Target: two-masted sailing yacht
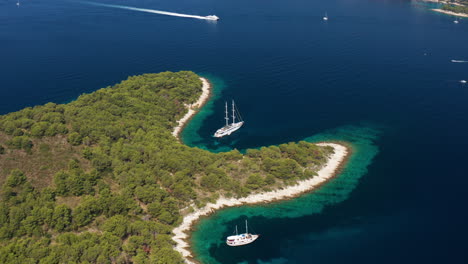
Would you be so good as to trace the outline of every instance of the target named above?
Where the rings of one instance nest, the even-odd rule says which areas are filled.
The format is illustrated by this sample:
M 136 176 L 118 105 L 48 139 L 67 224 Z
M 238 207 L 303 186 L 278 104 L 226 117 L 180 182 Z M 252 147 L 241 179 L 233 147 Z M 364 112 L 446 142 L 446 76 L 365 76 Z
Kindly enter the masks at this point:
M 242 234 L 239 235 L 237 229 L 237 225 L 235 230 L 236 234 L 237 235 L 229 236 L 227 237 L 226 242 L 228 246 L 240 246 L 249 244 L 255 241 L 259 236 L 258 234 L 254 234 L 248 233 L 248 227 L 247 220 L 245 221 L 246 227 L 246 232 Z
M 244 123 L 244 122 L 238 112 L 238 110 L 236 114 L 236 107 L 233 99 L 232 104 L 232 123 L 229 123 L 228 110 L 228 106 L 226 101 L 225 106 L 225 115 L 226 125 L 219 129 L 215 132 L 214 137 L 221 138 L 221 137 L 229 135 L 239 129 Z M 237 123 L 236 120 L 236 116 L 239 120 Z

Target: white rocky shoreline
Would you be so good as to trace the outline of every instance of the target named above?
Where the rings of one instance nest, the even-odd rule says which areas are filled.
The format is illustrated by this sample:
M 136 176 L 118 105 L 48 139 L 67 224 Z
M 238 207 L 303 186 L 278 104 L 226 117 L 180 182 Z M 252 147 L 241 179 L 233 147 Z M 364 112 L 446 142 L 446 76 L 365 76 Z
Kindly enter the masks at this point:
M 200 108 L 206 103 L 209 98 L 210 95 L 211 85 L 207 79 L 202 77 L 199 79 L 203 82 L 202 89 L 202 93 L 199 98 L 196 102 L 190 105 L 185 105 L 187 106 L 189 110 L 181 119 L 177 121 L 178 125 L 173 129 L 172 135 L 178 139 L 180 140 L 179 136 L 183 128 L 187 123 L 193 116 L 197 111 Z

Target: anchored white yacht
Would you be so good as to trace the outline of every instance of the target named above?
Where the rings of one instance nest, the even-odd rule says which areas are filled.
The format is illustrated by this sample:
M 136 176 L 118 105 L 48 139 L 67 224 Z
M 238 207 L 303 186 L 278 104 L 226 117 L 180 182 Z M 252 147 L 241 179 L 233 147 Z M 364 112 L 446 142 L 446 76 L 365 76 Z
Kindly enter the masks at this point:
M 236 235 L 230 236 L 227 237 L 226 242 L 228 246 L 240 246 L 249 244 L 255 241 L 259 236 L 258 234 L 254 234 L 248 233 L 248 229 L 247 220 L 245 221 L 246 227 L 246 233 L 240 234 L 239 236 L 236 225 Z
M 215 132 L 214 137 L 220 138 L 231 134 L 239 129 L 244 123 L 244 122 L 239 114 L 235 111 L 236 107 L 233 99 L 232 104 L 232 123 L 229 123 L 228 110 L 227 101 L 225 104 L 225 115 L 226 125 Z M 236 123 L 236 115 L 240 121 Z

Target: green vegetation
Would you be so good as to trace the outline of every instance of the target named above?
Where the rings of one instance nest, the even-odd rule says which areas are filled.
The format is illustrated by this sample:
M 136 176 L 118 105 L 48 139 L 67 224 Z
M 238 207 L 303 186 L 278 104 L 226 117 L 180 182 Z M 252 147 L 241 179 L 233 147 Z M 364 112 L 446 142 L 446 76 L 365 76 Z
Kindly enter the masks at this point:
M 200 206 L 221 196 L 246 196 L 252 192 L 271 189 L 294 183 L 298 180 L 313 177 L 315 173 L 326 161 L 326 156 L 334 150 L 329 147 L 321 147 L 305 142 L 293 143 L 247 150 L 245 156 L 236 150 L 217 154 L 180 144 L 171 134 L 171 130 L 187 110 L 184 106 L 196 101 L 200 94 L 202 83 L 193 72 L 165 72 L 131 77 L 122 83 L 80 96 L 76 101 L 62 105 L 51 103 L 0 116 L 0 177 L 1 189 L 0 212 L 0 263 L 159 263 L 163 264 L 182 263 L 181 256 L 174 249 L 170 231 L 181 221 L 181 209 L 193 204 Z
M 442 5 L 441 9 L 444 10 L 453 12 L 458 13 L 468 14 L 468 6 L 464 5 L 457 5 L 446 4 Z M 467 4 L 468 4 L 468 2 L 464 2 Z

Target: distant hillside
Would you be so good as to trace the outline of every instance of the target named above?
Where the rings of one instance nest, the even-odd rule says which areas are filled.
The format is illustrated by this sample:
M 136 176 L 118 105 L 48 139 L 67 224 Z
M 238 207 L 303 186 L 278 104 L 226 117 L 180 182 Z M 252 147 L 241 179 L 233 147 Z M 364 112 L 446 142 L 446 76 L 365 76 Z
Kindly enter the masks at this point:
M 443 10 L 450 11 L 456 13 L 468 14 L 468 1 L 461 1 L 458 3 L 460 3 L 459 5 L 447 4 L 442 5 L 441 9 Z
M 468 14 L 468 0 L 450 0 L 446 1 L 435 1 L 433 2 L 438 2 L 442 4 L 442 5 L 440 8 L 440 9 L 456 13 L 464 14 Z
M 202 205 L 214 200 L 220 195 L 241 197 L 253 193 L 292 184 L 301 179 L 313 177 L 332 151 L 332 147 L 320 147 L 306 142 L 292 143 L 249 150 L 243 155 L 237 150 L 217 154 L 183 145 L 171 135 L 171 130 L 187 111 L 186 105 L 195 102 L 201 94 L 202 83 L 197 75 L 191 72 L 184 71 L 135 76 L 114 86 L 101 89 L 90 94 L 85 94 L 69 104 L 47 104 L 0 116 L 0 174 L 1 190 L 0 213 L 0 263 L 158 263 L 163 264 L 182 263 L 182 258 L 173 248 L 173 242 L 170 238 L 171 231 L 180 221 L 181 215 L 191 210 L 190 204 Z

